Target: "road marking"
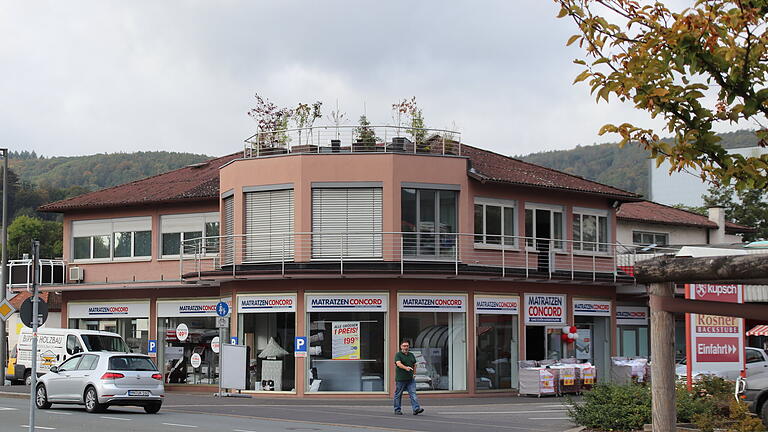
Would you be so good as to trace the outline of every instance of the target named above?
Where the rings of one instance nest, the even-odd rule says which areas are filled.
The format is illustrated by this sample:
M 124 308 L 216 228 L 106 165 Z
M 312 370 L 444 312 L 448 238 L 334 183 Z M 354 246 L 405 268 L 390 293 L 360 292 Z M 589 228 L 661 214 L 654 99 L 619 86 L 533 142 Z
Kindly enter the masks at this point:
M 53 427 L 35 426 L 35 429 L 50 430 L 55 430 L 57 429 Z M 28 425 L 20 425 L 20 427 L 27 428 L 31 427 Z
M 172 423 L 161 423 L 164 425 L 180 427 L 192 428 L 196 428 L 199 426 L 193 425 L 176 424 Z
M 499 414 L 519 414 L 542 413 L 552 413 L 566 411 L 568 410 L 564 408 L 563 409 L 551 410 L 536 410 L 514 411 L 490 411 L 462 412 L 439 412 L 436 414 L 445 415 L 476 415 Z
M 65 415 L 71 415 L 73 414 L 69 412 L 65 412 L 49 410 L 45 412 L 49 413 L 47 414 Z
M 128 421 L 131 419 L 125 418 L 116 417 L 106 416 L 101 416 L 99 417 L 104 419 L 117 420 Z
M 7 407 L 0 407 L 0 411 L 13 411 L 18 410 L 17 408 Z
M 238 429 L 233 429 L 233 432 L 257 432 L 255 431 L 246 430 Z

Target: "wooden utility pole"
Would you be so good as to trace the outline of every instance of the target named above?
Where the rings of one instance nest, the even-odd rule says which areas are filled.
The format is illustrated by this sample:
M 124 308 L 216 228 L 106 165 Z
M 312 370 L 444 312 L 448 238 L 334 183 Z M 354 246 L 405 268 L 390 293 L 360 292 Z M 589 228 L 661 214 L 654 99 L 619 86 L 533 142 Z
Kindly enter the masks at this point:
M 651 376 L 652 398 L 652 423 L 654 432 L 670 432 L 675 430 L 676 420 L 675 364 L 674 357 L 675 326 L 673 313 L 656 308 L 652 302 L 651 307 Z M 674 297 L 674 283 L 653 283 L 649 285 L 650 296 Z

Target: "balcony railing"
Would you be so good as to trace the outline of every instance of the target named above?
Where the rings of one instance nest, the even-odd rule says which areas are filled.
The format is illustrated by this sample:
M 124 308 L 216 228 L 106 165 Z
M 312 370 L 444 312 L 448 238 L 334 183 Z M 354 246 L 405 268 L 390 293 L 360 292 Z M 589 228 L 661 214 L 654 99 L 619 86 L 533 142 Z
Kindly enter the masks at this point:
M 459 132 L 441 129 L 415 128 L 400 126 L 372 126 L 319 126 L 258 132 L 245 140 L 244 157 L 251 158 L 293 153 L 374 153 L 378 152 L 453 155 L 461 155 L 461 136 Z
M 8 260 L 8 267 L 9 271 L 8 286 L 9 289 L 32 289 L 32 279 L 33 259 L 19 259 L 17 260 Z M 66 279 L 66 262 L 62 260 L 52 259 L 39 259 L 39 271 L 38 280 L 40 285 L 59 285 L 65 283 Z
M 292 232 L 286 233 L 209 237 L 187 240 L 181 245 L 180 273 L 182 279 L 190 281 L 208 279 L 260 277 L 289 277 L 304 274 L 322 273 L 327 275 L 378 274 L 384 276 L 421 275 L 464 276 L 500 278 L 547 279 L 613 282 L 620 281 L 633 281 L 633 269 L 635 262 L 650 257 L 637 254 L 636 248 L 612 243 L 580 242 L 569 240 L 536 238 L 516 236 L 485 236 L 486 243 L 480 243 L 480 238 L 474 234 L 458 233 L 404 232 L 348 232 L 342 233 Z

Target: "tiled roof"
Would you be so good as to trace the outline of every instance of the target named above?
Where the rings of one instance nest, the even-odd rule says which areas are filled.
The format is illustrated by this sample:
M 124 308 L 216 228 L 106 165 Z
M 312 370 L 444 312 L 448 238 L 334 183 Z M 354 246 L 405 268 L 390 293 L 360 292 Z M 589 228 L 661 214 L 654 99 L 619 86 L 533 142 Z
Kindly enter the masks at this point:
M 174 202 L 197 201 L 219 199 L 219 168 L 229 162 L 240 157 L 242 152 L 210 160 L 202 166 L 190 166 L 129 183 L 40 206 L 39 210 L 49 212 L 64 212 L 92 208 L 108 208 Z M 621 200 L 638 200 L 638 195 L 576 176 L 536 165 L 495 153 L 462 144 L 462 156 L 468 157 L 471 162 L 470 175 L 482 181 L 486 181 L 540 187 L 600 195 Z
M 212 159 L 204 163 L 189 166 L 132 182 L 40 206 L 39 210 L 47 212 L 63 212 L 81 209 L 98 208 L 109 208 L 173 202 L 187 202 L 217 199 L 219 195 L 219 168 L 230 161 L 242 156 L 242 152 Z
M 705 216 L 685 210 L 649 201 L 623 203 L 616 213 L 618 219 L 641 222 L 707 228 L 712 229 L 717 229 L 718 225 Z M 756 231 L 755 229 L 730 222 L 726 222 L 726 231 L 735 233 Z
M 48 292 L 41 292 L 39 297 L 48 304 L 48 311 L 61 311 L 61 295 Z M 27 291 L 21 291 L 13 298 L 8 301 L 17 311 L 20 310 L 22 304 L 26 299 L 31 297 L 31 293 Z M 57 325 L 59 323 L 54 323 Z
M 482 181 L 487 181 L 548 188 L 602 195 L 622 200 L 639 200 L 639 195 L 606 185 L 585 179 L 581 177 L 526 162 L 496 153 L 462 144 L 461 151 L 462 156 L 467 156 L 471 161 L 472 170 L 470 174 Z

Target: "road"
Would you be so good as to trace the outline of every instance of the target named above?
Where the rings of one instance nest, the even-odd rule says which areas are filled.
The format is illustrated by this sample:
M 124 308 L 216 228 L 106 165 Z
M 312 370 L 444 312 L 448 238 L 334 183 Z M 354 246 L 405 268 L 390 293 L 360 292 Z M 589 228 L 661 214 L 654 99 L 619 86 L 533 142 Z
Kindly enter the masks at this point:
M 214 398 L 206 395 L 192 395 L 170 394 L 160 414 L 146 415 L 141 408 L 115 407 L 102 414 L 88 414 L 79 406 L 56 405 L 50 410 L 38 410 L 36 425 L 38 431 L 79 432 L 97 431 L 102 432 L 150 431 L 167 432 L 201 431 L 236 432 L 309 431 L 315 432 L 380 431 L 473 432 L 564 431 L 574 427 L 567 418 L 563 401 L 559 399 L 501 398 L 477 399 L 422 399 L 427 411 L 421 415 L 413 417 L 406 408 L 404 416 L 394 416 L 387 400 L 315 400 Z M 0 431 L 23 432 L 28 422 L 28 400 L 0 397 Z

